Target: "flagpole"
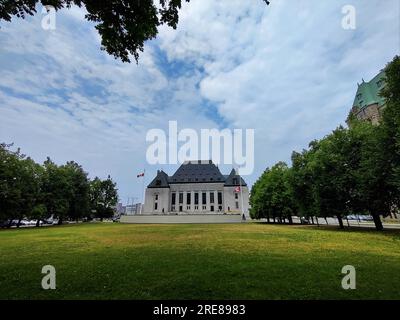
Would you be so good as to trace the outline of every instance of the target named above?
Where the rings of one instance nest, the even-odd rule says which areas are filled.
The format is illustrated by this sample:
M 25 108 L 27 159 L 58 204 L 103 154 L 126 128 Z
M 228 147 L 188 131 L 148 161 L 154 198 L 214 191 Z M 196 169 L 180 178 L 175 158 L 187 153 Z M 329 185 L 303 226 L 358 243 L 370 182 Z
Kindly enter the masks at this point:
M 142 203 L 140 209 L 140 214 L 142 214 L 142 207 L 143 209 L 145 198 L 144 200 L 145 194 L 144 190 L 145 180 L 145 168 L 143 171 L 142 187 Z
M 127 204 L 125 210 L 125 215 L 129 215 L 129 203 L 130 197 L 128 197 Z
M 243 195 L 241 181 L 242 180 L 240 175 L 239 174 L 239 167 L 237 171 L 237 172 L 239 176 L 240 194 L 241 192 L 241 203 L 242 215 L 242 219 L 244 214 L 243 199 Z

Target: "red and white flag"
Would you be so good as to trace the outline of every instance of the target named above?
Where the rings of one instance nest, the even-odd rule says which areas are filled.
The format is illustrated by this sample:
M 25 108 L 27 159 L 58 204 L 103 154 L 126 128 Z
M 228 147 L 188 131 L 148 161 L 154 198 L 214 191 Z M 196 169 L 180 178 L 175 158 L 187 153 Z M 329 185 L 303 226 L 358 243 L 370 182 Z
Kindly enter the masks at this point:
M 145 173 L 141 173 L 137 175 L 137 178 L 144 177 L 145 175 Z
M 238 193 L 241 191 L 240 187 L 239 186 L 235 188 L 235 192 Z

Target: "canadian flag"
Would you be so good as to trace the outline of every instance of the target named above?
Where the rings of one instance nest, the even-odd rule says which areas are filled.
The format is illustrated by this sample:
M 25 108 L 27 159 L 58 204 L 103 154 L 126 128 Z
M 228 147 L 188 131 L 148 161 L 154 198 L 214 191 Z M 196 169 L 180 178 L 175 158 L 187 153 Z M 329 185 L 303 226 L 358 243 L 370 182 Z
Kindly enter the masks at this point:
M 238 193 L 241 191 L 240 187 L 239 186 L 235 188 L 235 192 Z
M 145 173 L 141 173 L 137 175 L 137 178 L 144 177 L 145 175 Z

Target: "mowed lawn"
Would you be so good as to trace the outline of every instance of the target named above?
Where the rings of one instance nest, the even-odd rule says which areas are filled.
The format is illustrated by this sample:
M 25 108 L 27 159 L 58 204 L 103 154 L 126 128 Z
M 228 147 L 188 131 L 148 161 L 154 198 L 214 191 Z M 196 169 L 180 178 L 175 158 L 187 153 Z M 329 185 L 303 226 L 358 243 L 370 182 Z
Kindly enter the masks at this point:
M 32 229 L 0 230 L 0 299 L 383 299 L 400 299 L 400 233 L 393 231 L 378 232 L 370 230 L 339 231 L 336 227 L 328 228 L 304 226 L 284 226 L 253 223 L 218 225 L 133 225 L 102 223 Z M 341 268 L 346 265 L 354 265 L 357 271 L 357 289 L 346 291 L 341 288 Z M 41 286 L 41 270 L 44 265 L 53 265 L 56 269 L 57 290 L 43 290 Z

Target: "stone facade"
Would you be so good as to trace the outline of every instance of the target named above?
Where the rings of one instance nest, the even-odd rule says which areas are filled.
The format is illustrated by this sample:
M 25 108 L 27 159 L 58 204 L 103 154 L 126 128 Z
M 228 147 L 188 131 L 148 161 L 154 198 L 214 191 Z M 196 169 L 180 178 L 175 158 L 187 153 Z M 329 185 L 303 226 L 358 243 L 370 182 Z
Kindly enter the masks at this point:
M 356 117 L 356 118 L 362 121 L 370 121 L 373 125 L 379 124 L 380 121 L 382 116 L 382 113 L 384 106 L 380 106 L 376 103 L 368 106 L 360 110 L 356 108 L 352 108 L 352 112 Z
M 382 117 L 382 112 L 385 106 L 384 98 L 380 96 L 380 91 L 385 85 L 385 72 L 383 69 L 381 72 L 368 82 L 362 81 L 362 83 L 358 85 L 357 91 L 350 114 L 354 115 L 358 120 L 369 121 L 373 124 L 379 124 Z
M 150 183 L 145 192 L 145 203 L 143 213 L 145 215 L 194 215 L 199 214 L 203 215 L 228 214 L 244 214 L 248 219 L 249 215 L 249 189 L 245 182 L 233 169 L 229 175 L 222 175 L 217 167 L 209 161 L 196 161 L 183 164 L 173 176 L 168 176 L 164 171 L 158 171 L 156 178 Z

